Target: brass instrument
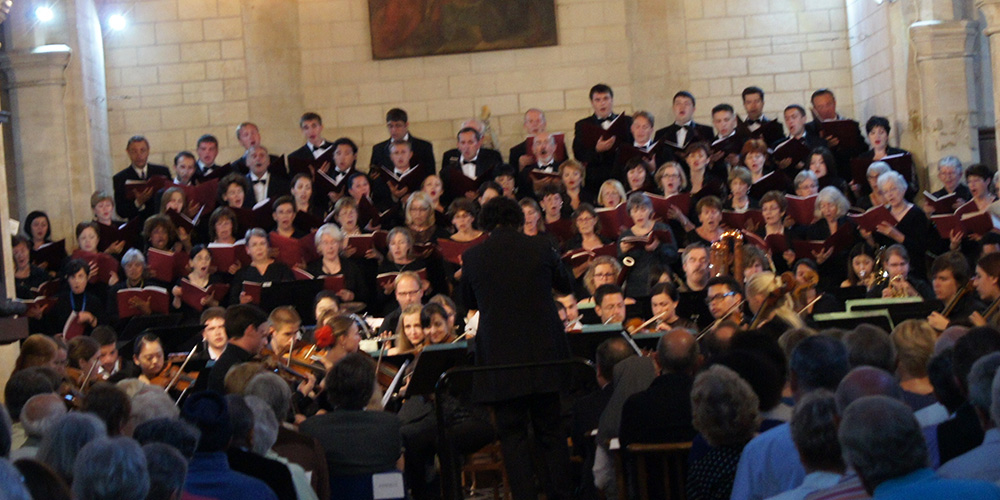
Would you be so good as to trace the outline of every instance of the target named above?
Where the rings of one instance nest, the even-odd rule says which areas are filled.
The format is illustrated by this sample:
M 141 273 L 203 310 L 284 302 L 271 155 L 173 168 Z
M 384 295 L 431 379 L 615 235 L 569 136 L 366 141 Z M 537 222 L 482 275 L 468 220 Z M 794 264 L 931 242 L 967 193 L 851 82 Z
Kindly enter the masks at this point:
M 739 282 L 743 282 L 744 253 L 743 244 L 743 235 L 741 231 L 737 230 L 730 230 L 724 232 L 716 242 L 712 243 L 710 253 L 709 275 L 713 277 L 727 275 L 731 275 Z M 732 266 L 732 273 L 730 273 L 730 266 Z
M 884 246 L 877 249 L 873 272 L 874 275 L 868 288 L 870 290 L 878 286 L 885 284 L 889 279 L 889 274 L 884 265 L 884 254 L 886 247 Z
M 905 278 L 900 274 L 889 279 L 887 289 L 890 289 L 890 297 L 895 298 L 899 298 L 915 296 L 916 295 L 910 293 L 907 289 L 909 284 Z

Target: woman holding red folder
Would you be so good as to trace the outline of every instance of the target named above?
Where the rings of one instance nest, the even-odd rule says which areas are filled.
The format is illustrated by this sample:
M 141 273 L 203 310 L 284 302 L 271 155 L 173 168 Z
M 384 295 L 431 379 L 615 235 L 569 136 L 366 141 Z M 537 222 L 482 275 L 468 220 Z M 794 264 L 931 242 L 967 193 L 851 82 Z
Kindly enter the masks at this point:
M 839 231 L 844 226 L 849 226 L 844 231 L 854 231 L 854 225 L 846 216 L 850 204 L 846 197 L 837 188 L 829 186 L 819 191 L 816 201 L 817 221 L 807 228 L 806 235 L 807 240 L 820 241 L 826 240 Z M 836 287 L 846 278 L 847 254 L 842 251 L 838 252 L 831 246 L 820 252 L 813 251 L 812 258 L 818 263 L 820 279 L 819 290 L 827 290 Z
M 344 285 L 342 289 L 336 291 L 336 295 L 343 302 L 361 301 L 366 303 L 370 300 L 362 271 L 350 260 L 341 258 L 340 252 L 343 247 L 345 236 L 337 225 L 329 223 L 320 227 L 315 234 L 315 245 L 321 257 L 307 265 L 306 271 L 316 277 L 331 276 L 344 276 Z
M 927 250 L 928 236 L 931 230 L 928 219 L 924 212 L 905 199 L 906 192 L 908 185 L 906 179 L 899 173 L 891 170 L 880 175 L 877 181 L 878 189 L 885 200 L 891 213 L 898 222 L 894 227 L 884 222 L 877 227 L 877 234 L 870 233 L 862 230 L 861 234 L 870 245 L 877 247 L 895 244 L 902 244 L 912 258 L 911 265 L 912 274 L 919 277 L 926 277 L 926 268 L 924 256 Z
M 261 284 L 271 282 L 293 281 L 294 276 L 290 268 L 270 257 L 270 247 L 267 233 L 263 229 L 255 228 L 248 231 L 245 236 L 247 252 L 251 260 L 251 264 L 241 268 L 234 274 L 230 289 L 229 298 L 229 304 L 245 304 L 253 301 L 253 297 L 244 291 L 244 283 L 248 282 Z

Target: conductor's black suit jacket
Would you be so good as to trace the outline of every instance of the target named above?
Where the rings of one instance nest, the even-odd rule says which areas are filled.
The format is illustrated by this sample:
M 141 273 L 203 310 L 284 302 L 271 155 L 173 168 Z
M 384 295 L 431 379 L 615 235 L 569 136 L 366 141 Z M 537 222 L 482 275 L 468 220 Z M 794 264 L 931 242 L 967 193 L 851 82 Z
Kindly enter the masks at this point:
M 552 296 L 553 288 L 565 293 L 572 291 L 572 278 L 551 246 L 544 238 L 526 236 L 513 228 L 497 227 L 486 241 L 464 253 L 461 286 L 466 306 L 480 311 L 479 329 L 475 338 L 476 366 L 512 364 L 558 360 L 570 358 L 569 343 Z M 555 368 L 492 372 L 475 379 L 475 392 L 482 402 L 497 402 L 528 395 L 556 392 L 562 387 L 563 370 Z

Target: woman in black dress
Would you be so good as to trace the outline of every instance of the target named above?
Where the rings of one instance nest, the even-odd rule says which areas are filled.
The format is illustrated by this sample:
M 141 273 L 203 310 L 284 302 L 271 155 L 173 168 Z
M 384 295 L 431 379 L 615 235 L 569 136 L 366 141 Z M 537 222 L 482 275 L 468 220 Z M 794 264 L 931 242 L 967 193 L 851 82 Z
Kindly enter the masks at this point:
M 246 232 L 246 249 L 251 261 L 250 265 L 241 268 L 234 274 L 229 293 L 229 304 L 245 304 L 253 301 L 253 297 L 245 291 L 245 283 L 255 283 L 259 284 L 294 280 L 294 276 L 290 268 L 284 264 L 276 261 L 269 256 L 270 248 L 267 234 L 263 229 L 255 228 Z
M 335 293 L 342 302 L 362 302 L 366 303 L 370 300 L 363 273 L 352 260 L 341 258 L 340 252 L 344 242 L 344 234 L 336 224 L 328 223 L 320 227 L 315 234 L 315 245 L 321 257 L 308 265 L 306 271 L 316 277 L 333 276 L 343 276 L 343 287 Z

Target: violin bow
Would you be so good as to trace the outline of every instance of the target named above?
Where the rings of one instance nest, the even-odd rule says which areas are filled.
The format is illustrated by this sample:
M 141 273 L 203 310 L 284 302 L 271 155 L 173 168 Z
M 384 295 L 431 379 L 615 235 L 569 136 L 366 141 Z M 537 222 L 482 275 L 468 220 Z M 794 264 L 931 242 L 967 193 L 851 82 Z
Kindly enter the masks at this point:
M 197 343 L 191 350 L 185 358 L 178 370 L 164 389 L 164 392 L 167 392 L 175 385 L 183 371 L 186 366 L 195 353 L 198 346 Z

